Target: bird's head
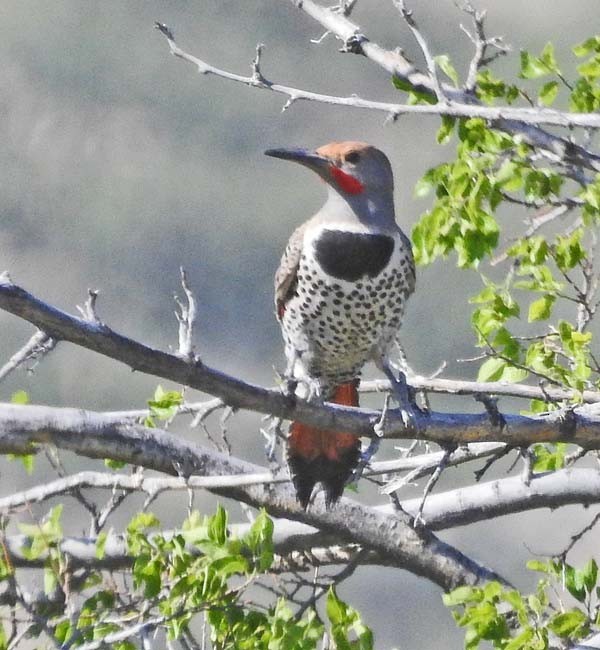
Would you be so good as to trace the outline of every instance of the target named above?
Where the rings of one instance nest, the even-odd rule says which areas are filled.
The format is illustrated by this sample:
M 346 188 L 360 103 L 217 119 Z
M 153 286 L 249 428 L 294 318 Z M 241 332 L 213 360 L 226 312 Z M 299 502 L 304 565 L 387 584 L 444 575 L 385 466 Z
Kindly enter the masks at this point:
M 351 141 L 344 142 L 334 142 L 324 145 L 313 151 L 299 148 L 282 148 L 266 150 L 265 154 L 274 157 L 297 162 L 315 171 L 319 176 L 342 196 L 356 196 L 393 191 L 393 177 L 390 162 L 383 152 L 374 147 L 363 142 Z

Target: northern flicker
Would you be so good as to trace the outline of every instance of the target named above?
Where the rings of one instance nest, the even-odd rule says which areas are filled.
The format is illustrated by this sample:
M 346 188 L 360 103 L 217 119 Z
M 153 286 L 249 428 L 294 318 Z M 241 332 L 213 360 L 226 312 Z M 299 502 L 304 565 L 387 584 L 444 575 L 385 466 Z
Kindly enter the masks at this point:
M 399 331 L 406 300 L 414 290 L 415 270 L 410 241 L 396 223 L 393 198 L 393 176 L 389 160 L 381 151 L 364 142 L 332 142 L 313 151 L 302 149 L 269 149 L 267 155 L 300 163 L 317 173 L 327 183 L 328 197 L 322 208 L 310 219 L 293 232 L 275 276 L 275 305 L 284 340 L 287 363 L 286 374 L 292 385 L 297 385 L 296 394 L 351 406 L 358 406 L 358 385 L 361 369 L 371 359 L 382 369 L 389 370 L 388 355 Z M 360 457 L 359 438 L 349 433 L 325 431 L 294 421 L 288 435 L 288 461 L 298 499 L 304 508 L 308 507 L 315 484 L 322 483 L 328 508 L 338 500 Z

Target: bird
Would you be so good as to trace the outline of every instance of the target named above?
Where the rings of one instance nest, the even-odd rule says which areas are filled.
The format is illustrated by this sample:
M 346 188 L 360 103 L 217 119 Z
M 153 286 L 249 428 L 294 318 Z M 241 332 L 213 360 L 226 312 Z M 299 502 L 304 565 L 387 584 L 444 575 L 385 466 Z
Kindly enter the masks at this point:
M 330 142 L 314 150 L 302 148 L 273 148 L 264 152 L 268 156 L 295 162 L 315 172 L 327 185 L 327 200 L 315 215 L 296 229 L 290 237 L 275 275 L 275 310 L 283 335 L 287 363 L 285 374 L 289 389 L 297 396 L 358 407 L 358 386 L 363 366 L 371 360 L 390 377 L 390 358 L 401 324 L 406 301 L 415 289 L 415 267 L 410 240 L 395 221 L 393 169 L 386 155 L 376 147 L 360 141 Z M 324 430 L 298 422 L 291 422 L 287 438 L 287 460 L 298 501 L 305 511 L 310 503 L 315 486 L 321 484 L 328 510 L 338 501 L 360 460 L 360 439 L 352 433 Z

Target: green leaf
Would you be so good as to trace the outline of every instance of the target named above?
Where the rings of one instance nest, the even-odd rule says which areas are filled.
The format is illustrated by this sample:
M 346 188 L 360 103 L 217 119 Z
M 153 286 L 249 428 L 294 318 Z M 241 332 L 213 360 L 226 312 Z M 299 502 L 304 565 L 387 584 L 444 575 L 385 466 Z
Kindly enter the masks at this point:
M 525 380 L 529 376 L 529 372 L 525 369 L 516 367 L 509 364 L 508 363 L 505 367 L 499 380 L 500 381 L 508 383 L 519 383 Z
M 540 91 L 539 96 L 539 102 L 545 106 L 549 106 L 553 104 L 558 94 L 559 87 L 559 83 L 556 81 L 550 81 L 543 85 Z
M 127 527 L 128 534 L 131 534 L 143 531 L 149 528 L 155 528 L 160 526 L 160 521 L 153 513 L 141 512 L 132 518 Z
M 123 461 L 119 461 L 111 459 L 105 459 L 104 462 L 105 466 L 113 470 L 118 470 L 126 466 L 128 464 L 127 463 Z
M 531 570 L 544 573 L 548 573 L 550 570 L 548 563 L 540 560 L 529 560 L 526 564 L 527 568 Z
M 488 359 L 480 366 L 478 374 L 477 381 L 482 382 L 489 382 L 498 381 L 502 375 L 507 364 L 505 360 L 496 357 L 492 357 Z
M 62 528 L 60 520 L 63 509 L 63 504 L 58 504 L 47 513 L 41 522 L 34 524 L 17 523 L 18 528 L 27 538 L 27 539 L 21 550 L 26 557 L 31 560 L 38 559 L 52 549 L 55 549 L 57 543 L 62 537 Z
M 144 596 L 147 598 L 152 598 L 159 594 L 162 584 L 162 579 L 161 572 L 162 566 L 160 562 L 156 561 L 144 561 L 139 563 L 136 561 L 133 572 L 137 584 L 143 584 L 144 588 Z
M 488 280 L 484 277 L 484 282 L 489 283 L 482 289 L 480 293 L 473 296 L 469 298 L 469 302 L 473 304 L 477 304 L 486 303 L 493 301 L 497 293 L 497 286 L 493 283 Z
M 106 531 L 101 531 L 96 540 L 96 545 L 95 554 L 97 559 L 102 559 L 105 554 L 105 550 L 106 542 L 108 538 L 108 535 Z
M 553 73 L 560 73 L 554 53 L 554 46 L 551 42 L 547 43 L 539 57 L 534 57 L 526 51 L 522 50 L 520 54 L 521 64 L 520 77 L 527 79 L 535 79 Z
M 562 569 L 564 577 L 564 585 L 571 595 L 577 600 L 582 603 L 584 603 L 586 599 L 586 590 L 584 585 L 582 572 L 565 562 L 562 564 Z
M 267 515 L 266 511 L 262 510 L 254 521 L 250 530 L 243 540 L 250 548 L 258 564 L 258 570 L 262 572 L 266 571 L 271 567 L 274 558 L 273 537 L 274 525 L 272 519 Z
M 430 194 L 433 188 L 433 184 L 427 179 L 424 177 L 417 181 L 414 191 L 414 198 L 424 198 Z
M 572 48 L 573 53 L 578 57 L 583 57 L 595 52 L 600 54 L 600 36 L 594 36 L 577 45 Z
M 577 228 L 574 232 L 567 236 L 561 235 L 557 236 L 555 245 L 553 248 L 553 255 L 559 269 L 564 272 L 572 269 L 586 258 L 586 252 L 581 242 L 584 232 L 583 228 Z
M 555 445 L 538 443 L 532 446 L 531 450 L 534 458 L 532 466 L 533 471 L 537 473 L 541 472 L 554 471 L 563 468 L 565 464 L 566 446 L 564 443 L 556 443 Z
M 396 76 L 392 76 L 392 82 L 395 88 L 408 93 L 409 94 L 408 101 L 409 104 L 421 103 L 436 104 L 437 100 L 433 94 L 428 92 L 422 92 L 415 90 L 414 86 L 409 82 Z
M 558 73 L 560 72 L 555 56 L 554 49 L 554 45 L 549 41 L 545 46 L 540 56 L 540 61 L 550 70 L 554 72 Z
M 211 564 L 211 568 L 219 574 L 226 578 L 227 578 L 233 575 L 240 574 L 245 575 L 248 571 L 248 562 L 243 557 L 231 555 L 229 556 L 214 560 Z
M 483 595 L 480 588 L 469 586 L 460 586 L 448 593 L 442 595 L 443 604 L 448 607 L 470 603 L 479 602 L 483 599 Z
M 367 626 L 363 624 L 358 613 L 338 598 L 334 588 L 330 587 L 327 597 L 326 604 L 326 609 L 328 617 L 331 623 L 331 630 L 330 635 L 335 645 L 338 650 L 373 650 L 373 635 L 371 631 Z
M 597 78 L 600 77 L 600 56 L 595 56 L 590 59 L 586 62 L 578 66 L 577 70 L 580 75 L 588 80 L 592 81 L 596 81 Z
M 56 640 L 63 644 L 68 641 L 73 634 L 74 631 L 70 621 L 68 620 L 64 620 L 59 622 L 56 626 L 54 631 L 54 635 Z
M 502 646 L 503 650 L 526 650 L 533 647 L 528 644 L 533 638 L 535 633 L 533 628 L 528 626 L 524 631 L 519 634 L 506 644 L 507 645 Z
M 453 133 L 456 122 L 456 118 L 449 116 L 444 115 L 442 118 L 442 124 L 437 133 L 436 138 L 438 144 L 446 144 L 450 140 Z M 417 190 L 415 187 L 415 194 Z
M 567 612 L 557 614 L 550 619 L 548 626 L 550 630 L 560 637 L 567 637 L 580 636 L 584 630 L 586 630 L 589 625 L 587 617 L 580 609 L 573 609 Z
M 520 54 L 521 64 L 520 77 L 526 79 L 533 79 L 545 76 L 551 72 L 545 64 L 537 58 L 533 56 L 523 49 Z
M 12 564 L 5 555 L 3 551 L 0 554 L 0 582 L 7 579 L 14 574 L 14 568 Z
M 26 471 L 28 475 L 31 475 L 33 472 L 35 464 L 35 454 L 7 454 L 7 458 L 10 462 L 16 460 L 21 462 Z
M 410 92 L 413 88 L 412 84 L 408 81 L 404 79 L 394 75 L 392 77 L 392 83 L 395 88 L 402 91 L 406 92 Z
M 479 72 L 477 76 L 477 82 L 476 91 L 479 98 L 481 100 L 488 104 L 494 104 L 494 99 L 505 97 L 507 90 L 507 85 L 501 80 L 493 76 L 490 70 L 485 69 Z
M 177 412 L 178 407 L 183 403 L 183 394 L 177 391 L 165 391 L 161 385 L 158 385 L 155 391 L 153 399 L 149 400 L 148 403 L 150 410 L 150 422 L 154 417 L 163 420 L 167 420 L 173 417 Z
M 556 300 L 556 296 L 551 294 L 546 294 L 530 304 L 528 315 L 528 322 L 532 322 L 536 321 L 545 320 L 550 317 L 553 305 Z
M 58 584 L 57 576 L 54 570 L 47 566 L 44 570 L 44 593 L 49 596 L 53 594 Z
M 523 185 L 522 167 L 512 160 L 506 160 L 495 174 L 494 181 L 505 191 L 510 192 L 520 190 Z
M 590 113 L 596 111 L 600 106 L 600 90 L 596 85 L 591 83 L 589 79 L 579 78 L 575 84 L 570 96 L 569 105 L 570 109 L 575 112 L 586 112 Z
M 219 504 L 216 513 L 209 519 L 208 532 L 209 539 L 219 545 L 224 545 L 227 539 L 227 513 L 223 507 Z
M 592 558 L 583 568 L 581 571 L 583 584 L 586 589 L 588 593 L 592 593 L 596 584 L 598 576 L 598 567 L 596 561 Z
M 18 390 L 12 394 L 10 402 L 14 404 L 24 405 L 29 404 L 30 400 L 29 396 L 27 392 L 23 390 Z
M 455 87 L 458 87 L 459 83 L 457 71 L 456 70 L 450 61 L 449 56 L 444 54 L 434 57 L 435 62 L 448 78 L 453 82 Z
M 330 587 L 327 595 L 326 606 L 327 615 L 330 621 L 334 625 L 343 625 L 346 619 L 347 611 L 347 607 L 345 603 L 339 599 L 334 588 Z

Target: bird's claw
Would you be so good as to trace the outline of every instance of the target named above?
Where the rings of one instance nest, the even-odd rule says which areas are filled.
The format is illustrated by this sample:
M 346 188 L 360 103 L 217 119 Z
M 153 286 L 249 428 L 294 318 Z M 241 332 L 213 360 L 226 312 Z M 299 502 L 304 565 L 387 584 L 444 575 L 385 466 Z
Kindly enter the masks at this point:
M 391 371 L 387 368 L 386 372 L 391 382 L 394 396 L 399 405 L 400 414 L 404 427 L 413 431 L 419 432 L 421 428 L 421 416 L 424 414 L 416 403 L 414 390 L 407 383 L 405 374 L 400 369 L 398 372 L 398 377 L 395 377 Z
M 286 376 L 282 384 L 281 390 L 284 395 L 288 397 L 300 397 L 311 403 L 323 403 L 320 381 L 308 378 L 299 378 Z
M 281 385 L 281 393 L 287 397 L 295 397 L 296 389 L 298 384 L 297 380 L 291 377 L 285 377 Z
M 410 429 L 419 430 L 419 421 L 420 411 L 415 404 L 408 403 L 406 404 L 401 404 L 400 409 L 400 414 L 403 424 L 406 429 Z
M 305 398 L 309 403 L 316 404 L 323 402 L 322 396 L 322 392 L 320 382 L 316 379 L 308 378 L 301 381 L 305 387 L 306 391 Z

